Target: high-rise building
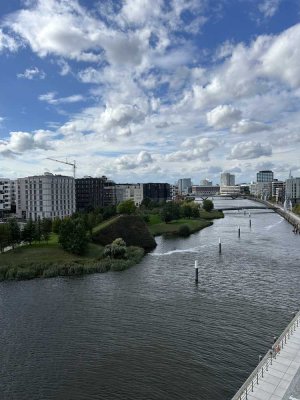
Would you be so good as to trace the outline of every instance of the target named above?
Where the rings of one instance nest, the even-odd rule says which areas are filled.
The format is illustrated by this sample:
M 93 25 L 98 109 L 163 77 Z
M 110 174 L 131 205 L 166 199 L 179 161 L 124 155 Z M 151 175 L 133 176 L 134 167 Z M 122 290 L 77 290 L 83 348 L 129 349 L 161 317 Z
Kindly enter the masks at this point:
M 200 186 L 212 186 L 212 181 L 208 180 L 209 179 L 205 179 L 200 181 Z
M 36 220 L 39 218 L 48 218 L 53 219 L 57 217 L 62 218 L 72 215 L 75 211 L 75 181 L 73 177 L 58 175 L 54 175 L 50 173 L 45 173 L 44 175 L 21 178 L 16 180 L 16 212 L 18 217 L 20 218 Z
M 76 209 L 79 211 L 87 211 L 93 209 L 97 207 L 102 207 L 104 204 L 104 185 L 106 181 L 106 177 L 95 177 L 85 176 L 87 177 L 80 178 L 75 180 L 76 200 Z
M 140 206 L 140 205 L 143 200 L 143 184 L 117 184 L 116 187 L 116 192 L 117 204 L 123 201 L 131 199 L 137 207 Z
M 178 180 L 178 190 L 179 194 L 188 193 L 190 190 L 192 186 L 191 178 L 183 178 Z
M 274 175 L 273 171 L 269 170 L 262 170 L 257 173 L 257 182 L 273 182 L 274 180 Z
M 223 172 L 225 173 L 221 173 L 220 180 L 220 186 L 234 186 L 235 184 L 235 175 L 229 173 Z

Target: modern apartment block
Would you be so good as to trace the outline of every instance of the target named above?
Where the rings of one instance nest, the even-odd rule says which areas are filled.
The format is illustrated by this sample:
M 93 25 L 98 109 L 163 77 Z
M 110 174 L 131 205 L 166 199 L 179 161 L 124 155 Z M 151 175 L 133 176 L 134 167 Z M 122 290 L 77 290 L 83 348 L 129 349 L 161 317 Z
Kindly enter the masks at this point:
M 170 184 L 166 183 L 144 183 L 143 185 L 142 183 L 143 189 L 143 198 L 148 198 L 154 201 L 159 202 L 166 201 L 171 199 L 170 186 Z
M 274 175 L 273 171 L 269 170 L 262 170 L 257 173 L 257 181 L 258 183 L 263 182 L 273 182 L 274 180 Z
M 296 177 L 294 178 L 292 177 L 286 180 L 286 197 L 291 201 L 293 205 L 300 203 L 300 177 Z
M 179 194 L 188 193 L 190 190 L 192 186 L 191 178 L 183 178 L 178 180 L 178 192 Z
M 225 172 L 221 174 L 220 179 L 220 186 L 234 186 L 235 184 L 235 175 L 228 173 Z
M 138 208 L 143 200 L 143 184 L 117 184 L 116 187 L 116 196 L 117 204 L 123 201 L 127 200 L 132 199 Z
M 107 180 L 107 177 L 95 177 L 85 176 L 87 177 L 80 178 L 75 180 L 76 204 L 76 209 L 79 211 L 88 211 L 95 208 L 99 207 L 103 207 L 104 203 L 104 186 Z
M 15 181 L 7 178 L 0 178 L 0 218 L 1 218 L 8 214 L 8 213 L 15 212 Z
M 19 218 L 36 220 L 39 218 L 48 218 L 53 219 L 57 217 L 62 218 L 72 215 L 76 211 L 75 194 L 75 181 L 73 177 L 58 175 L 54 175 L 50 173 L 46 173 L 43 175 L 26 177 L 17 179 L 16 182 L 16 213 Z

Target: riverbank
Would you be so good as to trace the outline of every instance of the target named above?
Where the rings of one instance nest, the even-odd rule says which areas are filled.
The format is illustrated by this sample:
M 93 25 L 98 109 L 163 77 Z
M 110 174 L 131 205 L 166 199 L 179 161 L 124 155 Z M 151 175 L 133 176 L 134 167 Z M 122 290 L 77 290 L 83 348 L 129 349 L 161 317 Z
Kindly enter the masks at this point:
M 122 271 L 140 262 L 144 255 L 144 250 L 133 246 L 127 247 L 126 258 L 122 259 L 112 259 L 107 257 L 103 257 L 103 247 L 92 243 L 89 244 L 86 254 L 83 256 L 77 256 L 67 252 L 62 249 L 59 244 L 52 239 L 52 243 L 35 243 L 31 245 L 22 246 L 4 253 L 0 254 L 0 281 L 9 280 L 24 280 L 36 278 L 46 278 L 60 276 L 77 276 L 99 272 L 116 271 Z
M 209 212 L 202 210 L 200 212 L 200 218 L 183 218 L 166 223 L 162 221 L 160 216 L 157 214 L 151 215 L 149 219 L 148 228 L 152 235 L 154 236 L 167 235 L 165 236 L 180 235 L 180 230 L 183 225 L 187 226 L 190 234 L 197 232 L 213 224 L 212 220 L 214 219 L 223 218 L 224 216 L 223 212 L 215 210 Z

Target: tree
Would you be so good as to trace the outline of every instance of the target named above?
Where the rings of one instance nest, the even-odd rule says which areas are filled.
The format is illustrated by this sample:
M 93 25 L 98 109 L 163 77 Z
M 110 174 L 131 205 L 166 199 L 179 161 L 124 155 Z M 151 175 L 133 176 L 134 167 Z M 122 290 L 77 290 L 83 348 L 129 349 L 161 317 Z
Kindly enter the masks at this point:
M 52 231 L 55 233 L 59 233 L 60 226 L 62 221 L 60 218 L 57 217 L 53 220 L 52 225 Z
M 131 199 L 129 199 L 122 202 L 117 206 L 117 210 L 118 214 L 132 214 L 136 211 L 136 207 L 133 200 Z
M 192 208 L 190 204 L 183 204 L 181 207 L 182 216 L 186 218 L 191 218 L 193 213 L 192 210 Z
M 41 231 L 43 239 L 47 242 L 48 242 L 52 229 L 52 223 L 51 219 L 48 219 L 46 218 L 42 220 Z
M 167 223 L 173 220 L 179 219 L 180 217 L 180 207 L 178 203 L 172 202 L 169 202 L 165 203 L 161 211 L 161 219 Z
M 207 199 L 203 201 L 202 207 L 204 210 L 209 212 L 213 210 L 214 206 L 213 202 L 211 200 Z
M 35 223 L 34 240 L 40 242 L 42 237 L 42 227 L 41 220 L 39 217 L 35 222 Z
M 117 238 L 110 244 L 105 246 L 104 251 L 103 253 L 104 257 L 108 257 L 116 259 L 121 259 L 126 257 L 126 245 L 125 241 L 121 238 Z
M 9 226 L 6 222 L 5 224 L 0 224 L 0 252 L 2 252 L 4 248 L 8 246 L 9 244 Z
M 189 236 L 191 232 L 189 226 L 187 225 L 181 225 L 178 230 L 178 234 L 181 236 L 185 237 Z
M 21 237 L 19 224 L 17 222 L 15 218 L 11 218 L 8 223 L 9 233 L 9 241 L 13 248 L 14 248 L 16 244 L 20 243 Z
M 26 242 L 28 242 L 31 246 L 32 241 L 34 240 L 35 234 L 35 225 L 31 218 L 29 219 L 25 225 L 22 232 L 22 239 Z
M 153 207 L 153 203 L 151 199 L 147 197 L 146 197 L 142 200 L 141 205 L 141 206 L 147 209 L 152 209 Z
M 61 222 L 59 232 L 59 242 L 63 248 L 65 250 L 76 255 L 80 255 L 84 254 L 87 248 L 88 242 L 85 229 L 83 224 L 80 219 L 66 219 Z

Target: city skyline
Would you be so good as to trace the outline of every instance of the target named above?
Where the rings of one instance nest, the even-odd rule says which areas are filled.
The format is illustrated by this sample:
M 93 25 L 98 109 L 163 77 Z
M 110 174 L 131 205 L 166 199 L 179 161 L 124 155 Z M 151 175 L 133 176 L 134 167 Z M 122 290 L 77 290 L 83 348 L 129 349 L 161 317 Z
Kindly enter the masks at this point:
M 194 182 L 207 177 L 216 182 L 222 172 L 229 172 L 236 175 L 237 182 L 254 182 L 257 170 L 272 169 L 277 179 L 286 180 L 291 169 L 293 176 L 300 176 L 300 141 L 299 124 L 300 56 L 296 49 L 300 39 L 299 6 L 296 1 L 265 0 L 223 1 L 214 2 L 189 0 L 157 1 L 155 5 L 147 0 L 105 1 L 101 2 L 66 0 L 13 0 L 0 5 L 1 100 L 0 105 L 0 177 L 15 178 L 47 172 L 72 176 L 72 167 L 58 165 L 46 157 L 76 160 L 78 168 L 77 177 L 106 175 L 119 182 L 174 182 L 180 177 L 190 176 Z

